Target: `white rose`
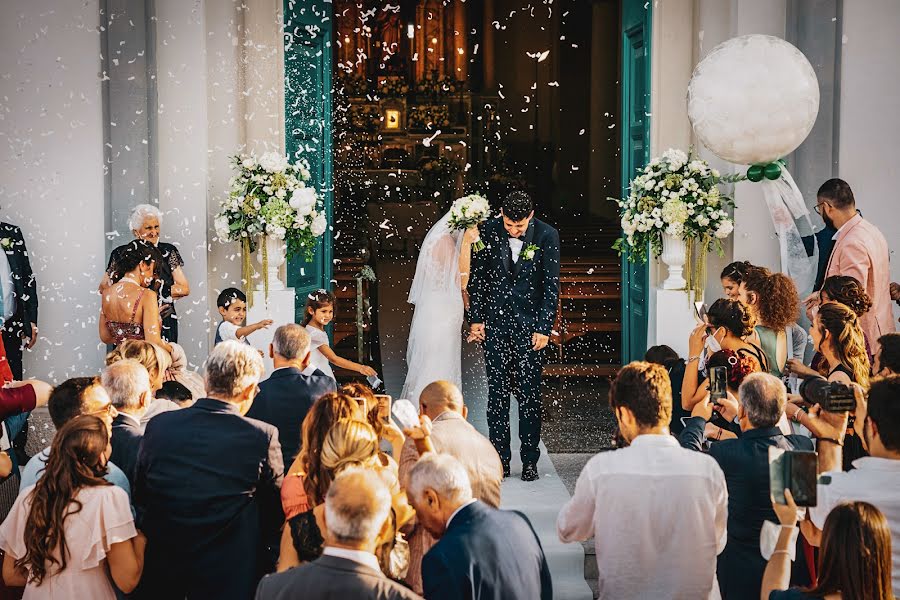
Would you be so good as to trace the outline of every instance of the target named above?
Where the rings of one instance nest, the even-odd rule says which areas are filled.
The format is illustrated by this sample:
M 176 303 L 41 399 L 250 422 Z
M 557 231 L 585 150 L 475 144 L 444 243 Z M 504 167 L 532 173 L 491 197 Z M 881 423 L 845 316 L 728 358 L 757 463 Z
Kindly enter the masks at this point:
M 251 156 L 252 157 L 244 158 L 241 163 L 241 164 L 244 168 L 248 169 L 252 169 L 256 167 L 256 163 L 255 159 Z
M 650 179 L 644 184 L 644 188 L 647 190 L 652 190 L 656 184 L 656 183 L 657 182 L 652 179 Z
M 287 161 L 286 157 L 278 153 L 272 152 L 267 152 L 260 157 L 259 164 L 264 170 L 270 173 L 274 173 L 284 171 L 287 166 Z
M 734 228 L 733 223 L 729 220 L 723 220 L 719 225 L 715 232 L 715 236 L 719 239 L 723 239 L 728 237 L 732 232 Z
M 229 222 L 227 216 L 222 215 L 215 218 L 214 225 L 216 233 L 220 240 L 224 241 L 228 239 L 230 235 Z
M 325 233 L 327 226 L 327 220 L 325 215 L 321 214 L 314 218 L 310 225 L 310 230 L 313 235 L 317 237 Z
M 280 189 L 276 190 L 275 195 L 277 198 L 282 199 L 287 196 L 287 191 L 283 188 L 278 188 Z
M 315 206 L 317 199 L 316 191 L 312 188 L 304 187 L 294 191 L 289 202 L 290 206 L 296 210 L 300 216 L 306 216 L 310 214 Z

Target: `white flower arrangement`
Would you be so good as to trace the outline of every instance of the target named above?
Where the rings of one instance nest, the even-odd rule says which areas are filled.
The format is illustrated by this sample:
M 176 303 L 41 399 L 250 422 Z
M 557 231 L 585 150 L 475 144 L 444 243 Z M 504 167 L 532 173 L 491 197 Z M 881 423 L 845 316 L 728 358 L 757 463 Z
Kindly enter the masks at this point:
M 678 149 L 668 149 L 661 157 L 655 158 L 631 181 L 629 197 L 622 199 L 611 199 L 618 203 L 623 233 L 614 246 L 621 253 L 627 253 L 630 261 L 646 262 L 649 252 L 658 257 L 662 251 L 662 235 L 666 234 L 681 238 L 698 249 L 700 256 L 713 249 L 722 255 L 722 241 L 732 233 L 734 225 L 728 209 L 734 206 L 734 201 L 719 190 L 718 184 L 731 183 L 745 179 L 742 175 L 723 176 L 706 162 Z
M 233 165 L 237 173 L 230 181 L 230 193 L 221 203 L 221 209 L 214 219 L 215 231 L 220 242 L 241 241 L 247 254 L 255 249 L 259 237 L 263 235 L 286 241 L 289 256 L 303 252 L 309 261 L 312 257 L 319 239 L 328 228 L 321 195 L 306 183 L 312 177 L 305 162 L 290 164 L 286 156 L 273 152 L 267 152 L 258 158 L 254 155 L 233 157 Z
M 457 199 L 452 203 L 448 224 L 451 230 L 462 231 L 481 224 L 490 216 L 490 206 L 488 200 L 483 196 L 476 194 L 472 194 Z M 479 238 L 472 246 L 473 250 L 477 252 L 485 248 L 484 244 Z

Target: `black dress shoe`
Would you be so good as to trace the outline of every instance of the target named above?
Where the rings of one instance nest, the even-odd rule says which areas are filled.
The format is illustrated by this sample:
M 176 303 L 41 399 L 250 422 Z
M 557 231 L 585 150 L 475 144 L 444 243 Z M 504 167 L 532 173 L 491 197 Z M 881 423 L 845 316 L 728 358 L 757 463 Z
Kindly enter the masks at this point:
M 510 463 L 506 461 L 502 461 L 503 478 L 506 478 L 510 477 L 511 472 L 510 471 Z
M 527 482 L 532 481 L 539 479 L 538 471 L 535 463 L 524 463 L 523 466 L 521 477 L 522 480 Z

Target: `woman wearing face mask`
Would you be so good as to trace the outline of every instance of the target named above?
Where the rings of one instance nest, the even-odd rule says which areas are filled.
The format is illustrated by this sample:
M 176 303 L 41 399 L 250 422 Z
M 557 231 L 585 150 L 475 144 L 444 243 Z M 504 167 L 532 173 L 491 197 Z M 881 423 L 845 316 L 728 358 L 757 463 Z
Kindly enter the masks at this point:
M 768 372 L 768 366 L 765 355 L 760 348 L 746 339 L 753 333 L 755 321 L 748 307 L 736 300 L 718 299 L 707 311 L 708 321 L 697 326 L 691 334 L 689 340 L 689 357 L 682 386 L 682 406 L 687 411 L 693 410 L 694 406 L 706 397 L 708 390 L 706 366 L 708 357 L 722 349 L 729 350 L 742 357 L 747 357 L 752 365 L 753 372 L 759 371 Z

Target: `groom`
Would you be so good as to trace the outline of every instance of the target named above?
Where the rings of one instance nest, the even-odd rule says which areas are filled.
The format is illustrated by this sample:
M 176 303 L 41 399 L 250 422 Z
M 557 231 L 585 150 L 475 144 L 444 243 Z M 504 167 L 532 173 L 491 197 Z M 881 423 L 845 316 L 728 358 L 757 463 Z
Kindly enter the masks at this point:
M 470 330 L 469 341 L 483 341 L 489 386 L 487 415 L 490 439 L 502 459 L 505 478 L 509 476 L 511 455 L 509 414 L 510 396 L 514 394 L 519 405 L 520 455 L 523 463 L 522 480 L 531 482 L 539 477 L 536 465 L 540 452 L 541 409 L 540 388 L 542 368 L 541 351 L 546 347 L 556 315 L 559 294 L 560 246 L 558 231 L 534 217 L 533 201 L 527 193 L 516 190 L 503 200 L 501 216 L 490 219 L 482 226 L 481 237 L 486 249 L 473 254 L 469 312 Z

